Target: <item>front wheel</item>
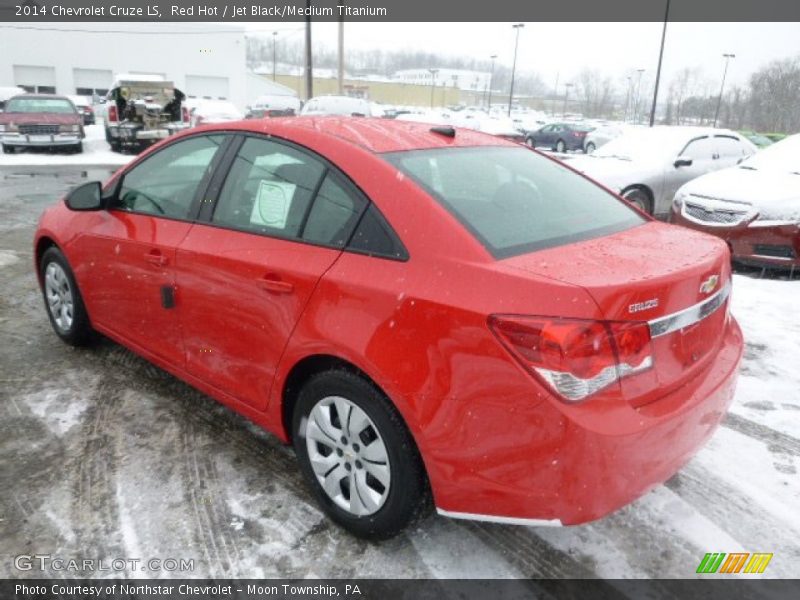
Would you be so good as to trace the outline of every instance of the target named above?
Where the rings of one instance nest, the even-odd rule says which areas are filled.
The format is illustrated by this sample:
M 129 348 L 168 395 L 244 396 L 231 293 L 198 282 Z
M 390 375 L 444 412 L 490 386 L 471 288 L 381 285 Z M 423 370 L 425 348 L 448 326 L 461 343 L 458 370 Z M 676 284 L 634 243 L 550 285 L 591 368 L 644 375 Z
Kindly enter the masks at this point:
M 331 519 L 358 537 L 376 540 L 394 536 L 410 524 L 425 515 L 430 506 L 427 480 L 422 462 L 415 444 L 397 411 L 385 396 L 371 384 L 357 375 L 345 370 L 334 370 L 321 373 L 311 378 L 301 390 L 293 416 L 293 444 L 303 472 L 317 499 Z
M 562 140 L 558 140 L 555 147 L 555 151 L 559 153 L 565 153 L 566 151 L 566 145 L 564 141 Z
M 15 149 L 13 146 L 9 146 L 4 144 L 2 146 L 2 150 L 4 154 L 13 154 L 15 153 Z
M 526 139 L 526 144 L 531 148 L 535 148 L 536 145 L 533 137 L 529 137 L 527 138 Z
M 68 344 L 76 346 L 84 345 L 90 339 L 92 330 L 84 304 L 71 269 L 66 259 L 59 249 L 55 247 L 51 247 L 44 253 L 40 263 L 40 274 L 43 284 L 42 288 L 46 309 L 52 326 L 58 336 Z

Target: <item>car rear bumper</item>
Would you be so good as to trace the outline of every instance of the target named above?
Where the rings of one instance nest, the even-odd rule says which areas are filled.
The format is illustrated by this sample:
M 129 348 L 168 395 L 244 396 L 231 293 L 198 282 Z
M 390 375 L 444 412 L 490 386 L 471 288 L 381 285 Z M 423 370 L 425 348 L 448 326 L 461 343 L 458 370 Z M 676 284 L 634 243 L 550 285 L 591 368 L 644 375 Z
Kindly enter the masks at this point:
M 728 243 L 734 260 L 756 266 L 781 267 L 789 268 L 800 267 L 800 222 L 768 221 L 755 220 L 751 222 L 729 227 L 709 225 L 705 226 L 690 220 L 673 209 L 670 222 L 719 237 Z
M 108 133 L 111 138 L 121 141 L 130 143 L 147 142 L 156 142 L 171 136 L 178 132 L 188 128 L 188 124 L 175 124 L 156 129 L 148 130 L 136 126 L 130 127 L 115 125 L 108 126 Z
M 676 391 L 653 403 L 637 408 L 627 407 L 627 417 L 618 421 L 609 419 L 603 408 L 586 403 L 582 408 L 575 406 L 572 414 L 558 408 L 554 401 L 544 401 L 522 410 L 509 411 L 504 430 L 507 438 L 520 442 L 503 446 L 501 462 L 476 453 L 468 469 L 450 464 L 450 484 L 434 491 L 438 512 L 451 517 L 534 525 L 574 525 L 598 519 L 626 505 L 674 475 L 707 441 L 720 423 L 733 397 L 743 346 L 741 330 L 731 317 L 725 329 L 718 354 L 703 371 Z M 583 411 L 581 418 L 573 418 L 578 410 Z
M 4 133 L 0 135 L 0 143 L 7 146 L 30 147 L 46 147 L 55 146 L 76 145 L 82 141 L 82 137 L 78 133 L 60 134 L 27 135 L 12 133 Z

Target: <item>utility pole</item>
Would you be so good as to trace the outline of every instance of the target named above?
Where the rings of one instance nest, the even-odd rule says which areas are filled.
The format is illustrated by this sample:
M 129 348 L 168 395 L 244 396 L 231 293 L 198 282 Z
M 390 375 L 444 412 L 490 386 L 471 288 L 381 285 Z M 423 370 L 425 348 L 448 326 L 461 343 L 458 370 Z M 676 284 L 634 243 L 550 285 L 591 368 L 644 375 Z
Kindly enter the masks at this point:
M 340 16 L 338 26 L 338 91 L 339 95 L 343 95 L 344 89 L 344 85 L 343 81 L 344 77 L 344 21 L 343 12 L 340 8 L 339 11 Z M 343 7 L 344 4 L 343 0 L 339 0 L 338 6 Z
M 722 55 L 725 59 L 725 65 L 723 73 L 722 81 L 719 94 L 714 117 L 713 127 L 716 127 L 718 119 L 721 103 L 728 67 L 730 58 L 735 58 L 736 54 L 730 54 L 726 53 Z
M 311 0 L 307 0 L 306 5 L 307 9 L 305 36 L 305 69 L 306 80 L 305 82 L 306 100 L 310 100 L 313 96 L 313 73 L 312 50 L 311 19 Z
M 517 56 L 519 37 L 520 30 L 524 27 L 524 23 L 520 23 L 512 26 L 512 28 L 516 30 L 516 36 L 515 43 L 514 56 L 512 66 L 511 81 L 510 88 L 508 109 L 507 113 L 510 117 L 513 100 L 513 96 L 515 77 L 515 72 Z
M 272 44 L 273 63 L 272 76 L 273 81 L 276 81 L 276 40 L 278 33 L 277 31 L 273 31 Z
M 491 111 L 492 90 L 494 67 L 495 69 L 495 62 L 497 55 L 490 55 L 491 61 L 491 69 L 489 82 L 488 87 L 488 99 L 487 112 Z
M 568 82 L 564 84 L 565 88 L 565 93 L 563 106 L 562 111 L 562 119 L 563 119 L 566 113 L 567 108 L 569 88 L 573 86 L 574 84 L 570 82 Z
M 656 76 L 654 90 L 652 106 L 650 115 L 649 126 L 652 127 L 654 126 L 661 72 L 667 26 L 669 18 L 670 6 L 670 0 L 666 0 L 666 5 L 664 21 L 663 25 L 659 57 Z
M 431 74 L 432 83 L 431 92 L 431 108 L 433 108 L 434 104 L 434 95 L 436 80 L 436 76 L 439 70 L 440 69 L 428 69 L 428 70 Z

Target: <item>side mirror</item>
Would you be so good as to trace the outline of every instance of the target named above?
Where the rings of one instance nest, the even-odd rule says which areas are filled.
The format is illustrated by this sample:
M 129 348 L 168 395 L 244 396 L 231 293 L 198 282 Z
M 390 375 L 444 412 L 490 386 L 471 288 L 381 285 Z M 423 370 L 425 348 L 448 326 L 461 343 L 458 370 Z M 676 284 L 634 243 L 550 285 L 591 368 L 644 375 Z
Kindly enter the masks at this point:
M 65 201 L 68 208 L 75 211 L 88 211 L 101 210 L 103 207 L 102 190 L 100 181 L 95 181 L 83 184 L 71 190 L 66 196 Z
M 693 159 L 685 156 L 679 156 L 674 162 L 674 167 L 678 168 L 691 166 L 693 163 Z

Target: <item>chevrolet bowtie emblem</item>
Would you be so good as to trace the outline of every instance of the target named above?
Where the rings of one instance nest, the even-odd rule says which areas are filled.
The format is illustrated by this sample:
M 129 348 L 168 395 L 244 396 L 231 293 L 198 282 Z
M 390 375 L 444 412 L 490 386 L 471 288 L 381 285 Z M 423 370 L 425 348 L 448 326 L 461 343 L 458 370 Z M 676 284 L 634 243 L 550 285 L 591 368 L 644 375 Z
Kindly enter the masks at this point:
M 713 275 L 701 283 L 699 290 L 700 293 L 707 294 L 711 293 L 717 287 L 719 280 L 719 275 Z

